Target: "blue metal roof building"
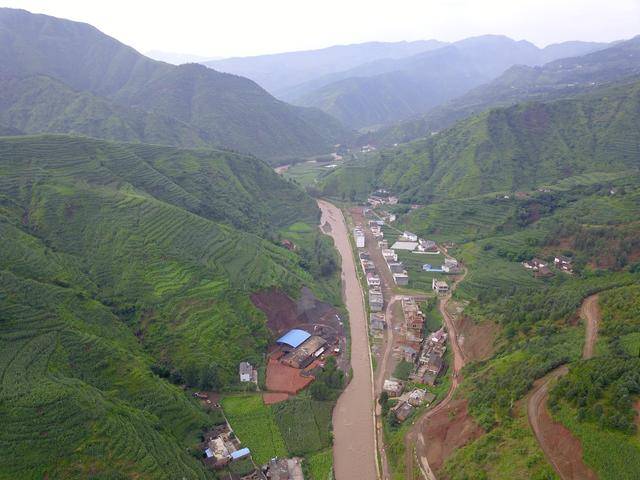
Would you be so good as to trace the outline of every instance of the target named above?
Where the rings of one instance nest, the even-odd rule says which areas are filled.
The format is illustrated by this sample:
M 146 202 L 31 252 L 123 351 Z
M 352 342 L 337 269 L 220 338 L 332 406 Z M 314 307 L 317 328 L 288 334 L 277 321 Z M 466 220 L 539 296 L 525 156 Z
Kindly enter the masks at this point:
M 282 344 L 288 345 L 293 348 L 296 348 L 306 341 L 311 335 L 307 332 L 303 330 L 297 329 L 292 329 L 284 335 L 277 340 L 277 343 Z
M 231 453 L 232 460 L 236 460 L 247 456 L 250 454 L 250 450 L 247 447 L 240 449 Z

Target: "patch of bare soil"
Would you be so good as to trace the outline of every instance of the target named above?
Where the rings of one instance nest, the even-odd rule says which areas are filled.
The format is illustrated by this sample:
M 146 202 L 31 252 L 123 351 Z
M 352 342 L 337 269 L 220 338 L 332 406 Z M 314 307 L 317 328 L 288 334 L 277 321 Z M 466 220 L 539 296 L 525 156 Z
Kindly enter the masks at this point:
M 423 434 L 425 439 L 428 463 L 432 470 L 436 472 L 440 469 L 455 450 L 480 437 L 484 432 L 482 428 L 474 422 L 468 411 L 467 400 L 457 399 L 450 402 L 442 409 L 433 415 L 426 424 Z
M 289 394 L 280 392 L 267 392 L 263 394 L 263 402 L 267 405 L 278 403 L 286 400 L 289 398 Z
M 272 392 L 290 394 L 294 395 L 309 385 L 314 379 L 312 375 L 303 376 L 301 370 L 282 364 L 278 359 L 276 355 L 269 358 L 266 373 L 266 386 L 268 390 Z
M 311 290 L 305 287 L 300 291 L 300 298 L 296 301 L 280 290 L 274 289 L 253 293 L 251 299 L 254 305 L 265 313 L 267 317 L 267 326 L 276 337 L 292 328 L 301 328 L 307 330 L 311 333 L 318 333 L 318 329 L 322 327 L 327 328 L 325 334 L 332 334 L 339 337 L 344 335 L 344 327 L 337 316 L 338 312 L 333 306 L 317 299 Z
M 584 464 L 580 441 L 563 425 L 553 420 L 547 409 L 547 401 L 550 384 L 557 378 L 566 374 L 568 370 L 565 365 L 553 371 L 545 377 L 536 381 L 528 400 L 528 418 L 535 435 L 542 449 L 550 462 L 563 480 L 597 480 L 595 473 Z
M 267 326 L 272 333 L 276 335 L 288 329 L 294 328 L 298 323 L 298 314 L 296 304 L 290 297 L 280 290 L 272 289 L 251 294 L 251 300 L 256 307 L 264 312 L 267 317 Z
M 495 348 L 495 341 L 499 332 L 499 326 L 495 323 L 488 321 L 481 323 L 476 323 L 473 319 L 463 313 L 457 321 L 457 327 L 460 345 L 466 357 L 469 361 L 482 361 L 492 356 Z

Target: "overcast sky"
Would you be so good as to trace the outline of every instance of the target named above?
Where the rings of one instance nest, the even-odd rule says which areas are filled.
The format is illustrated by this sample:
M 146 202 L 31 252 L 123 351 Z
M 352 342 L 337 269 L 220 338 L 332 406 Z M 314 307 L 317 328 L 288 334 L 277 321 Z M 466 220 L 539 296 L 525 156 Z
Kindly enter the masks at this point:
M 567 40 L 609 41 L 640 35 L 640 0 L 314 0 L 226 0 L 192 1 L 109 0 L 103 1 L 79 0 L 0 0 L 0 5 L 87 22 L 140 51 L 159 50 L 208 56 L 250 55 L 327 47 L 331 45 L 372 41 L 390 41 L 428 39 L 432 38 L 449 41 L 487 33 L 504 34 L 516 39 L 527 39 L 540 46 Z

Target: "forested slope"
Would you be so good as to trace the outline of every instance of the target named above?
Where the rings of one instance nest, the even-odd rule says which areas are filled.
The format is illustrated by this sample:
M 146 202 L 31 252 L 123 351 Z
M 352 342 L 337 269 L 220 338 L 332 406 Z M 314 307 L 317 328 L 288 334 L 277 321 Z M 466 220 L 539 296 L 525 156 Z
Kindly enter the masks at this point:
M 347 165 L 324 179 L 324 192 L 333 195 L 363 195 L 373 186 L 383 186 L 401 195 L 407 201 L 421 204 L 433 199 L 452 197 L 467 197 L 483 193 L 527 189 L 566 177 L 583 173 L 637 169 L 640 152 L 640 83 L 632 83 L 572 99 L 543 103 L 538 102 L 519 104 L 512 107 L 492 110 L 466 120 L 439 134 L 393 149 L 385 150 L 360 164 Z
M 17 108 L 25 116 L 26 133 L 83 133 L 110 139 L 131 140 L 195 147 L 204 145 L 222 146 L 272 159 L 289 158 L 329 152 L 333 145 L 348 134 L 336 120 L 321 112 L 289 105 L 274 98 L 255 83 L 245 78 L 222 73 L 194 64 L 175 66 L 150 59 L 89 25 L 13 9 L 0 9 L 0 61 L 3 66 L 3 93 L 1 102 L 8 109 Z M 35 77 L 47 76 L 64 85 L 49 83 L 43 88 L 42 79 L 31 80 Z M 14 110 L 6 113 L 13 121 L 20 119 Z M 60 95 L 67 98 L 64 103 L 69 110 L 62 111 Z
M 164 147 L 114 143 L 69 136 L 24 136 L 0 138 L 0 353 L 0 423 L 0 478 L 177 478 L 206 478 L 210 476 L 186 448 L 195 446 L 199 432 L 219 419 L 207 415 L 178 388 L 169 382 L 204 388 L 220 388 L 236 382 L 238 361 L 260 362 L 269 337 L 263 315 L 250 303 L 250 292 L 276 286 L 294 295 L 303 284 L 315 288 L 316 280 L 302 267 L 299 256 L 264 238 L 294 222 L 316 222 L 318 213 L 313 201 L 295 186 L 282 180 L 264 162 L 226 152 L 181 150 Z

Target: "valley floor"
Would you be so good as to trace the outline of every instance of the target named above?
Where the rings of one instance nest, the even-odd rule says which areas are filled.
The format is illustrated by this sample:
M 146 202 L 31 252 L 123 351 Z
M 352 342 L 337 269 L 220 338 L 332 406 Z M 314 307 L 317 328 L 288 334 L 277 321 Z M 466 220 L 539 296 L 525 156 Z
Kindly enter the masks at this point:
M 345 301 L 349 315 L 351 334 L 351 361 L 353 373 L 351 381 L 338 400 L 333 416 L 334 442 L 334 469 L 336 480 L 361 479 L 373 479 L 379 477 L 376 450 L 374 400 L 372 371 L 364 303 L 361 286 L 356 274 L 356 268 L 345 220 L 339 208 L 325 201 L 317 201 L 322 213 L 321 224 L 324 232 L 332 236 L 342 259 L 342 273 Z

